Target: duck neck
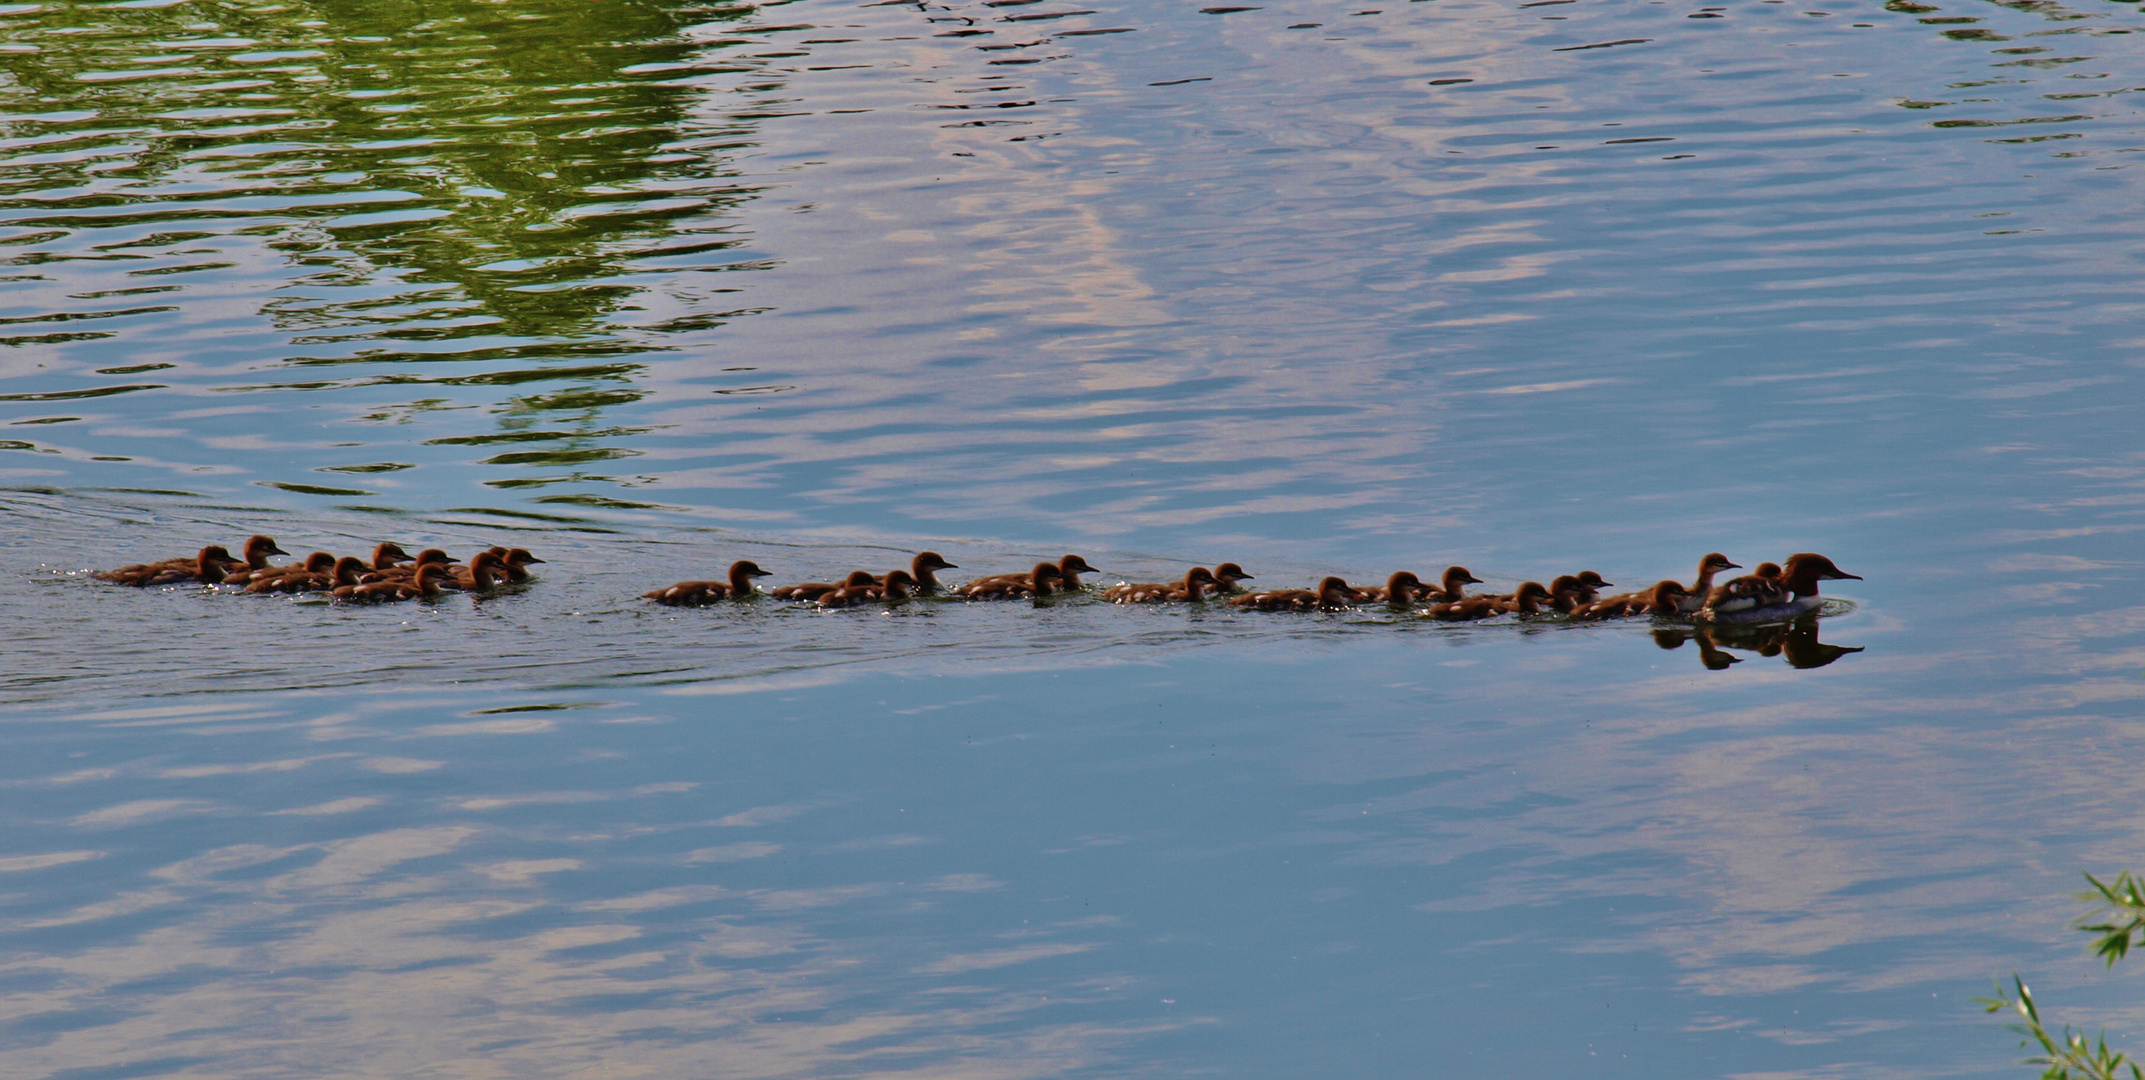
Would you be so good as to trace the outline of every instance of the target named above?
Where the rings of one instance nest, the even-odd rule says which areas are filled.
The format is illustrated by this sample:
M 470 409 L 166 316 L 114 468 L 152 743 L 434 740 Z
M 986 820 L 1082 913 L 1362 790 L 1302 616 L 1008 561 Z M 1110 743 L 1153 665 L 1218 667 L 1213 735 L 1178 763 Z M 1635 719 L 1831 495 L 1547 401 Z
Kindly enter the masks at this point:
M 1713 586 L 1713 582 L 1716 570 L 1710 561 L 1704 561 L 1699 568 L 1699 572 L 1694 584 L 1690 591 L 1692 595 L 1702 596 L 1707 594 Z

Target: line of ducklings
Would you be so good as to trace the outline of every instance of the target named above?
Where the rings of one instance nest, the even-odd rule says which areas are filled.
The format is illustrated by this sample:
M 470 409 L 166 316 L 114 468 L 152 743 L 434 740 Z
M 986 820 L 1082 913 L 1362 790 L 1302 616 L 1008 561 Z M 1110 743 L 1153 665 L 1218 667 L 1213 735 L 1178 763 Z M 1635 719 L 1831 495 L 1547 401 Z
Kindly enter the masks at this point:
M 1548 585 L 1529 580 L 1509 594 L 1465 595 L 1464 586 L 1482 582 L 1463 566 L 1448 567 L 1433 587 L 1408 570 L 1393 573 L 1383 587 L 1354 587 L 1338 576 L 1324 577 L 1314 588 L 1248 591 L 1238 583 L 1254 579 L 1235 562 L 1191 567 L 1178 582 L 1119 583 L 1102 590 L 1102 599 L 1121 604 L 1226 601 L 1231 607 L 1267 611 L 1332 611 L 1380 603 L 1446 621 L 1473 621 L 1501 615 L 1559 615 L 1586 620 L 1636 616 L 1691 617 L 1704 621 L 1791 617 L 1820 607 L 1819 581 L 1861 578 L 1841 570 L 1822 554 L 1796 553 L 1780 564 L 1762 562 L 1752 573 L 1715 584 L 1720 572 L 1743 568 L 1717 552 L 1703 556 L 1691 585 L 1665 579 L 1644 590 L 1603 596 L 1612 585 L 1592 570 L 1557 577 Z M 934 551 L 916 554 L 908 570 L 854 571 L 839 581 L 804 582 L 771 590 L 765 595 L 834 609 L 946 593 L 970 600 L 1036 599 L 1083 589 L 1080 574 L 1100 573 L 1076 553 L 1054 562 L 1038 562 L 1030 571 L 986 576 L 947 590 L 935 571 L 958 568 Z M 671 606 L 694 606 L 758 596 L 755 580 L 770 574 L 749 559 L 734 562 L 724 580 L 682 582 L 642 594 L 644 599 Z
M 491 547 L 474 555 L 465 566 L 440 549 L 426 549 L 413 556 L 393 541 L 377 544 L 369 559 L 316 550 L 299 562 L 271 565 L 270 556 L 290 556 L 270 537 L 256 534 L 240 547 L 244 555 L 235 557 L 222 545 L 207 545 L 195 555 L 95 572 L 94 577 L 126 586 L 147 587 L 192 583 L 240 587 L 247 593 L 321 593 L 340 601 L 358 603 L 397 602 L 438 598 L 444 591 L 483 592 L 530 580 L 529 565 L 545 562 L 524 548 Z

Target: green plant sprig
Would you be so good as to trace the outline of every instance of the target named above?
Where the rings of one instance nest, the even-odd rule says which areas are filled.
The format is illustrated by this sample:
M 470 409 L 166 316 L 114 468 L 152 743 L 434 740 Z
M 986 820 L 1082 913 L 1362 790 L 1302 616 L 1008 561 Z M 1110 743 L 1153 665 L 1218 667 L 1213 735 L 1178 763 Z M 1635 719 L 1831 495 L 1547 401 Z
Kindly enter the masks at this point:
M 2078 899 L 2103 905 L 2104 909 L 2079 918 L 2077 926 L 2080 930 L 2101 935 L 2093 950 L 2110 967 L 2127 955 L 2135 939 L 2140 946 L 2145 946 L 2145 877 L 2126 870 L 2118 873 L 2112 881 L 2104 882 L 2087 872 L 2085 876 L 2094 889 L 2078 894 Z
M 2018 1014 L 2024 1022 L 2006 1026 L 2027 1037 L 2020 1045 L 2038 1043 L 2044 1055 L 2026 1059 L 2026 1063 L 2046 1066 L 2041 1080 L 2145 1080 L 2145 1070 L 2122 1053 L 2110 1050 L 2106 1043 L 2104 1030 L 2096 1040 L 2089 1040 L 2066 1025 L 2060 1038 L 2052 1034 L 2043 1023 L 2029 988 L 2014 974 L 2015 997 L 2006 993 L 1999 980 L 1996 985 L 1996 997 L 1975 999 L 1991 1013 L 2007 1009 Z

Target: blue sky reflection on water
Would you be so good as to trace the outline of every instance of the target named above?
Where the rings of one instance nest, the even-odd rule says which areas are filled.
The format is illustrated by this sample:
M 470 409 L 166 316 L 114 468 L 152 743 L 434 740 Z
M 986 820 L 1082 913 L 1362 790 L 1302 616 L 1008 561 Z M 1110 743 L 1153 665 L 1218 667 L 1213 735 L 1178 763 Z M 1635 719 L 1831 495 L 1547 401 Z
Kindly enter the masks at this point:
M 2003 1075 L 2003 1045 L 1960 1000 L 1991 968 L 2038 965 L 2072 1005 L 2129 1003 L 2115 980 L 2088 977 L 2045 903 L 2023 904 L 2004 882 L 2065 885 L 2073 867 L 2133 848 L 2119 759 L 2095 756 L 2016 767 L 2017 746 L 2118 739 L 2129 722 L 2080 707 L 1874 707 L 1925 676 L 1899 663 L 1775 672 L 1729 684 L 1636 633 L 1420 648 L 1372 640 L 994 674 L 795 676 L 652 691 L 474 693 L 454 689 L 186 699 L 10 718 L 12 831 L 36 854 L 9 860 L 13 1060 L 42 1067 L 160 1055 L 174 1076 L 277 1071 L 298 1059 L 324 1071 L 678 1072 L 752 1076 L 946 1069 L 1005 1076 L 1221 1069 L 1271 1075 L 1385 1075 L 1422 1066 L 1625 1075 Z M 1514 649 L 1526 653 L 1528 693 L 1512 694 Z M 2049 830 L 2053 813 L 2098 826 Z
M 1295 3 L 1209 14 L 1192 5 L 508 3 L 0 8 L 0 680 L 0 822 L 0 1048 L 29 1075 L 562 1075 L 1555 1074 L 1803 1078 L 2018 1075 L 2009 1040 L 1964 1000 L 2016 967 L 2058 1016 L 2145 1046 L 2133 973 L 2101 974 L 2063 927 L 2078 872 L 2140 863 L 2129 772 L 2139 756 L 2137 191 L 2140 12 L 2115 4 Z M 789 581 L 899 564 L 926 546 L 981 574 L 1078 549 L 1114 578 L 1152 580 L 1232 557 L 1275 586 L 1464 562 L 1498 587 L 1588 567 L 1641 587 L 1719 548 L 1745 563 L 1816 548 L 1863 576 L 1815 640 L 1691 642 L 1636 626 L 1434 626 L 1376 611 L 1295 619 L 1222 611 L 914 604 L 892 612 L 648 611 L 639 591 L 751 556 Z M 79 572 L 258 532 L 297 550 L 524 542 L 549 560 L 526 593 L 389 610 L 103 587 Z

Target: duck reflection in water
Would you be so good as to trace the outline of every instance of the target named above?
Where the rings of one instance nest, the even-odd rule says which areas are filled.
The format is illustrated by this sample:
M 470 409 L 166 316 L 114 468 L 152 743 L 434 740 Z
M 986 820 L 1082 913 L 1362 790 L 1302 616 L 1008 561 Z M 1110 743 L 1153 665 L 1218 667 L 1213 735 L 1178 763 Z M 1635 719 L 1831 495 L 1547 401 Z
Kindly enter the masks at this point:
M 1709 670 L 1723 670 L 1747 658 L 1731 655 L 1727 650 L 1749 651 L 1765 657 L 1783 657 L 1790 666 L 1801 670 L 1827 666 L 1846 654 L 1864 651 L 1863 647 L 1849 647 L 1823 643 L 1819 639 L 1819 619 L 1812 613 L 1788 623 L 1757 625 L 1721 625 L 1686 627 L 1664 627 L 1654 630 L 1654 640 L 1664 650 L 1680 649 L 1688 640 L 1696 643 L 1701 661 Z

